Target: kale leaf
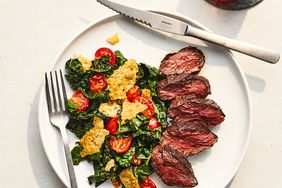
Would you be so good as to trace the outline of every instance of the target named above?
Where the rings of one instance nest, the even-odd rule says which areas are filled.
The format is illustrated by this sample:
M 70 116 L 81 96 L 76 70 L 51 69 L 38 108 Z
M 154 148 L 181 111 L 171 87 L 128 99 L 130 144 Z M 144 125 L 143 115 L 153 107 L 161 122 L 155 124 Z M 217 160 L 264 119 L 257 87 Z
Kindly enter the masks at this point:
M 140 143 L 139 142 L 139 147 L 136 149 L 137 153 L 136 151 L 137 155 L 137 158 L 143 161 L 144 164 L 148 165 L 151 157 L 151 150 L 150 146 L 149 149 L 145 146 Z
M 166 113 L 169 106 L 169 103 L 162 101 L 161 99 L 155 98 L 153 101 L 155 108 L 155 115 L 158 121 L 162 126 L 163 128 L 167 126 L 168 124 L 167 118 L 167 114 Z
M 83 157 L 82 158 L 80 154 L 83 149 L 84 148 L 80 145 L 78 145 L 74 147 L 71 151 L 72 158 L 73 162 L 74 165 L 78 165 L 84 158 Z
M 71 88 L 75 90 L 85 82 L 84 78 L 87 73 L 86 73 L 83 71 L 81 62 L 77 59 L 70 59 L 66 62 L 65 67 L 65 69 L 67 74 L 65 76 L 71 87 Z
M 102 72 L 106 72 L 110 70 L 111 70 L 112 67 L 109 62 L 110 57 L 108 56 L 102 56 L 102 57 L 95 59 L 92 61 L 92 65 L 93 71 L 100 73 Z
M 116 156 L 115 159 L 119 164 L 122 167 L 129 167 L 131 163 L 131 161 L 135 153 L 135 147 L 131 147 L 125 154 L 120 156 Z
M 140 63 L 138 66 L 138 78 L 136 82 L 137 85 L 142 89 L 146 88 L 151 90 L 151 94 L 153 97 L 157 97 L 157 85 L 159 81 L 163 78 L 163 75 L 159 74 L 159 72 L 157 68 L 147 65 L 143 63 Z
M 81 75 L 84 74 L 84 71 L 83 71 L 81 62 L 76 58 L 74 59 L 70 59 L 66 62 L 65 67 L 66 72 L 69 74 Z
M 91 185 L 94 181 L 96 187 L 100 185 L 105 181 L 110 178 L 114 176 L 119 169 L 119 167 L 120 166 L 116 165 L 108 172 L 105 171 L 105 167 L 108 162 L 112 159 L 114 159 L 117 154 L 110 148 L 109 141 L 109 137 L 107 137 L 102 146 L 100 151 L 88 157 L 88 160 L 93 162 L 94 171 L 95 171 L 94 175 L 89 176 L 88 179 L 88 180 Z
M 118 66 L 122 66 L 127 60 L 119 50 L 115 50 L 117 51 L 114 51 L 116 59 L 116 63 Z
M 121 134 L 121 133 L 125 133 L 133 131 L 137 131 L 141 125 L 143 125 L 148 124 L 149 120 L 148 118 L 143 115 L 141 114 L 143 113 L 140 113 L 136 115 L 136 117 L 130 120 L 125 121 L 124 125 L 119 125 L 118 129 L 118 133 Z
M 90 99 L 94 100 L 98 102 L 107 102 L 109 99 L 109 91 L 106 90 L 96 93 L 91 92 L 87 87 L 87 89 L 83 88 L 79 88 L 86 97 Z
M 94 166 L 95 172 L 95 174 L 88 177 L 88 180 L 89 184 L 93 184 L 91 183 L 95 182 L 95 187 L 97 187 L 113 176 L 113 172 L 109 171 L 111 172 L 106 172 L 104 166 L 100 166 L 96 165 Z
M 97 59 L 94 59 L 92 62 L 92 67 L 93 71 L 99 73 L 103 72 L 104 74 L 108 76 L 112 74 L 114 70 L 118 69 L 120 66 L 124 65 L 125 61 L 127 61 L 127 60 L 120 51 L 118 51 L 118 50 L 114 52 L 116 60 L 116 64 L 112 66 L 109 62 L 110 56 L 103 56 Z
M 66 126 L 67 128 L 79 138 L 83 138 L 82 137 L 86 132 L 92 128 L 93 128 L 93 126 L 92 121 L 83 121 L 74 119 L 70 119 Z
M 143 182 L 144 179 L 153 173 L 153 169 L 148 165 L 142 164 L 144 165 L 141 165 L 137 167 L 134 168 L 133 172 L 135 176 L 138 180 L 139 183 Z
M 81 120 L 88 120 L 92 118 L 98 110 L 98 105 L 96 101 L 90 101 L 89 105 L 86 110 L 82 111 L 77 111 L 77 107 L 69 100 L 67 100 L 66 104 L 66 108 L 70 119 Z

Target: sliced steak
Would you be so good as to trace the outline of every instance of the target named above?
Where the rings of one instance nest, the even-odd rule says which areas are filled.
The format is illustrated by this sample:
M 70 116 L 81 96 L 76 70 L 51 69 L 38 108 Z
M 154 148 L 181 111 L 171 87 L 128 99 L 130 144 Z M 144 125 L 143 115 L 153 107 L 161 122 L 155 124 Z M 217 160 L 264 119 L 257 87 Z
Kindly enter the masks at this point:
M 186 73 L 184 74 L 198 73 L 201 69 L 203 66 L 205 61 L 205 57 L 203 53 L 198 49 L 194 47 L 188 47 L 181 49 L 179 52 L 175 53 L 171 53 L 167 55 L 166 56 L 162 61 L 160 67 L 160 73 L 167 75 L 177 74 L 181 74 Z
M 169 127 L 166 130 L 161 138 L 161 145 L 168 145 L 175 149 L 179 151 L 185 156 L 191 156 L 196 154 L 204 150 L 205 149 L 212 147 L 217 141 L 217 136 L 212 132 L 208 129 L 203 121 L 194 121 L 190 122 L 184 122 L 186 123 L 175 122 Z
M 198 98 L 192 95 L 189 96 L 185 96 L 177 97 L 172 101 L 169 109 L 168 110 L 168 116 L 171 118 L 175 121 L 180 122 L 187 122 L 199 119 L 200 120 L 202 120 L 206 122 L 208 127 L 212 127 L 217 125 L 224 121 L 225 115 L 222 111 L 221 109 L 213 100 L 205 98 Z
M 166 75 L 166 77 L 168 84 L 174 84 L 192 75 L 190 74 L 182 73 L 184 74 L 176 74 L 170 75 Z
M 204 77 L 195 75 L 192 75 L 188 76 L 182 80 L 177 80 L 176 82 L 173 78 L 174 75 L 170 75 L 169 78 L 164 79 L 159 82 L 157 92 L 158 90 L 158 96 L 162 98 L 164 100 L 171 100 L 178 96 L 189 95 L 193 94 L 200 97 L 205 97 L 209 94 L 211 93 L 209 81 Z
M 190 163 L 186 157 L 181 154 L 181 153 L 169 146 L 168 145 L 164 146 L 158 145 L 153 150 L 151 160 L 151 164 L 154 170 L 163 181 L 165 183 L 168 185 L 173 186 L 178 186 L 185 187 L 187 188 L 196 186 L 198 183 L 197 181 Z

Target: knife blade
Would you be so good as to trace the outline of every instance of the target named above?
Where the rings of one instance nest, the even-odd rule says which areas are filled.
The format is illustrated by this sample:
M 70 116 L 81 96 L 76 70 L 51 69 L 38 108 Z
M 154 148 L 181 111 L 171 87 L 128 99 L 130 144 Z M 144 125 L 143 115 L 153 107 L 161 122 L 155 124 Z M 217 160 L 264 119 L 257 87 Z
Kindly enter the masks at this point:
M 128 17 L 136 21 L 147 25 L 154 29 L 174 34 L 193 37 L 207 41 L 216 44 L 223 46 L 236 51 L 256 58 L 270 63 L 274 64 L 278 62 L 280 58 L 280 54 L 274 50 L 243 42 L 233 39 L 222 36 L 209 32 L 196 28 L 186 23 L 176 19 L 159 14 L 135 8 L 120 4 L 107 0 L 96 0 L 101 4 L 117 12 L 118 13 Z
M 181 35 L 185 35 L 188 29 L 188 24 L 185 23 L 181 21 L 155 13 L 134 8 L 123 5 L 113 2 L 105 0 L 96 0 L 99 2 L 109 8 L 123 15 L 142 23 L 147 25 L 155 29 L 175 34 Z

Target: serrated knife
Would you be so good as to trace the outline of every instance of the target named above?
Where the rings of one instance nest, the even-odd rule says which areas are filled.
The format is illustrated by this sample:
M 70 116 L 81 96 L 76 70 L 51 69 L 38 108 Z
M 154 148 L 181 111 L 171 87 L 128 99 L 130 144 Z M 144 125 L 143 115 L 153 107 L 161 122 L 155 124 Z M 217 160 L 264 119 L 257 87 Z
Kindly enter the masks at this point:
M 97 0 L 98 2 L 115 11 L 136 21 L 140 22 L 149 26 L 154 29 L 163 31 L 179 35 L 189 36 L 204 40 L 213 43 L 226 47 L 233 50 L 256 58 L 270 63 L 274 64 L 278 62 L 280 57 L 279 53 L 273 50 L 251 44 L 232 39 L 209 32 L 196 28 L 186 23 L 176 19 L 172 18 L 159 14 L 143 10 L 130 7 L 110 1 L 106 0 Z

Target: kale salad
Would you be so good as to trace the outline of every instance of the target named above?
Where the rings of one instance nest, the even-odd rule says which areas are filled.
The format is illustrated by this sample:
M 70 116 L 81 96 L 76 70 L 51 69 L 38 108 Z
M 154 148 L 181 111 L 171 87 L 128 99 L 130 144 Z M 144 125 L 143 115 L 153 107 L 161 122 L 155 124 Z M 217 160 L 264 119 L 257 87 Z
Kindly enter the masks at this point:
M 164 130 L 168 125 L 166 113 L 168 106 L 166 102 L 157 97 L 156 86 L 162 77 L 156 68 L 143 63 L 138 63 L 132 59 L 126 59 L 120 51 L 113 51 L 108 48 L 99 48 L 95 54 L 94 59 L 90 60 L 80 55 L 68 60 L 65 65 L 66 74 L 66 78 L 74 93 L 66 102 L 68 113 L 70 120 L 66 127 L 77 136 L 79 140 L 71 152 L 74 165 L 78 165 L 83 160 L 87 160 L 94 169 L 94 174 L 89 175 L 88 180 L 90 184 L 95 183 L 96 187 L 100 185 L 105 181 L 109 179 L 113 182 L 114 187 L 118 187 L 121 183 L 124 187 L 156 187 L 148 177 L 154 171 L 150 165 L 150 160 L 152 149 L 159 144 L 160 138 Z

